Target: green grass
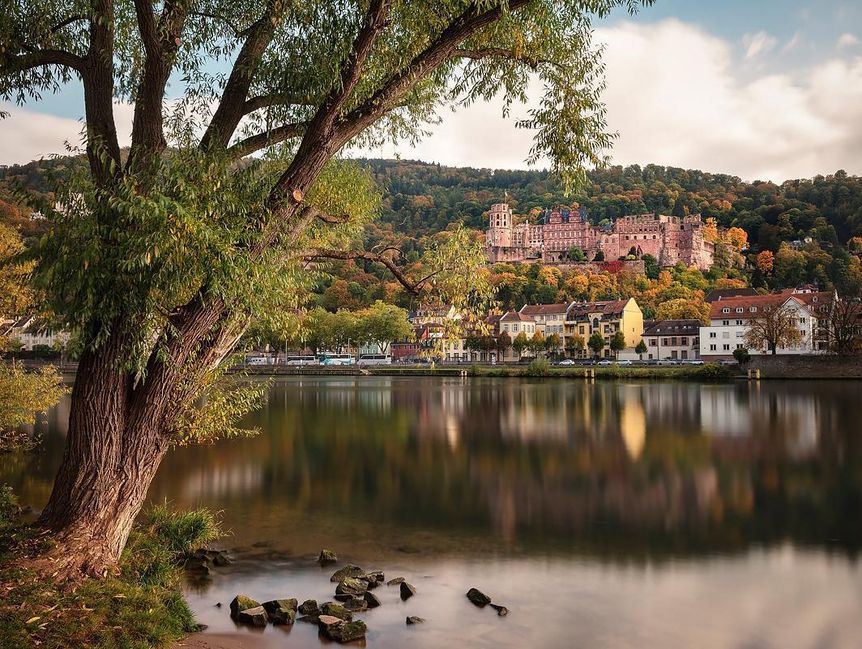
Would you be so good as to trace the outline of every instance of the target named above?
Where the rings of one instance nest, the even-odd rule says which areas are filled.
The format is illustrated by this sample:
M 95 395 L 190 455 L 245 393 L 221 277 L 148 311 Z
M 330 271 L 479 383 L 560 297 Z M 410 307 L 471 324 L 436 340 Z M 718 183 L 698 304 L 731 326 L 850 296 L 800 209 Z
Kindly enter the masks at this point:
M 156 507 L 143 514 L 132 533 L 115 574 L 102 579 L 88 579 L 76 585 L 57 585 L 27 569 L 27 559 L 48 543 L 36 530 L 15 520 L 15 504 L 7 505 L 11 494 L 5 486 L 0 492 L 0 610 L 0 649 L 35 647 L 50 649 L 89 647 L 112 649 L 149 649 L 167 646 L 197 628 L 191 612 L 183 598 L 180 589 L 181 569 L 180 562 L 185 553 L 204 545 L 218 536 L 218 527 L 211 513 L 204 510 L 177 513 L 164 506 Z
M 594 371 L 596 380 L 603 379 L 655 379 L 705 381 L 715 381 L 728 380 L 737 374 L 734 368 L 712 363 L 702 365 L 678 366 L 591 366 L 557 367 L 534 361 L 528 365 L 506 366 L 484 366 L 474 365 L 463 368 L 470 376 L 483 377 L 538 377 L 580 379 L 585 378 L 588 371 Z M 383 375 L 458 375 L 459 369 L 450 367 L 428 368 L 409 368 L 388 367 L 371 369 L 369 373 Z

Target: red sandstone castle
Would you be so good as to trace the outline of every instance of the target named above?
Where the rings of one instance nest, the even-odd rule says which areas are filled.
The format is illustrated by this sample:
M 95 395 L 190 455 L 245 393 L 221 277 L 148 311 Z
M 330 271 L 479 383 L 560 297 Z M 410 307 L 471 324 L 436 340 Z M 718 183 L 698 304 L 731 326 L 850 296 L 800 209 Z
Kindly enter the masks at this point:
M 590 224 L 581 210 L 554 210 L 546 212 L 539 224 L 526 223 L 513 224 L 513 214 L 507 203 L 493 204 L 489 214 L 489 228 L 485 234 L 489 262 L 534 261 L 545 263 L 566 262 L 569 249 L 577 247 L 584 251 L 588 260 L 593 260 L 601 250 L 606 260 L 614 260 L 628 255 L 634 247 L 638 257 L 648 254 L 656 258 L 662 266 L 673 266 L 680 261 L 706 271 L 713 264 L 713 244 L 704 239 L 700 214 L 681 217 L 647 214 L 621 217 L 615 220 L 611 228 L 606 229 Z

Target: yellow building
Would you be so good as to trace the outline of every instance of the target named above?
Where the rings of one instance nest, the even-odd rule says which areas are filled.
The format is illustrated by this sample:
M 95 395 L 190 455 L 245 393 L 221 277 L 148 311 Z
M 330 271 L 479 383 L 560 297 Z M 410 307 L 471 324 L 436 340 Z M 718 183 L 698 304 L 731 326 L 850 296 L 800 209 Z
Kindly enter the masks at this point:
M 583 341 L 585 348 L 576 355 L 582 358 L 593 356 L 591 350 L 586 346 L 592 333 L 598 332 L 604 337 L 605 345 L 602 354 L 606 359 L 616 355 L 609 347 L 613 336 L 619 331 L 624 334 L 626 349 L 619 354 L 620 358 L 633 354 L 635 346 L 641 341 L 644 329 L 642 312 L 633 297 L 627 300 L 600 301 L 584 303 L 574 302 L 567 308 L 564 334 L 565 338 L 579 336 Z

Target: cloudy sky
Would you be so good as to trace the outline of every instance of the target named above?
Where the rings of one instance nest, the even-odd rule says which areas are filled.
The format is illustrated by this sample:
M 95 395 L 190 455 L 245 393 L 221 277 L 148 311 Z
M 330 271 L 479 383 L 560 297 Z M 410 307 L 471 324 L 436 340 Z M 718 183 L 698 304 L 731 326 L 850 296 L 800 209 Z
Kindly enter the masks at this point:
M 608 86 L 605 96 L 610 128 L 620 134 L 611 155 L 615 164 L 654 163 L 736 174 L 748 180 L 767 179 L 778 181 L 841 170 L 862 175 L 862 4 L 856 0 L 715 0 L 707 3 L 688 0 L 659 0 L 633 19 L 621 11 L 596 25 L 596 41 L 605 43 Z M 515 119 L 529 107 L 517 108 L 507 121 L 491 102 L 448 115 L 432 135 L 416 147 L 392 147 L 362 152 L 367 155 L 412 158 L 449 164 L 499 168 L 524 168 L 532 134 L 512 127 Z M 64 141 L 78 141 L 82 101 L 78 87 L 71 87 L 57 95 L 23 107 L 1 106 L 13 114 L 0 124 L 0 164 L 20 162 L 63 151 Z M 130 129 L 131 109 L 125 106 L 118 111 L 118 127 L 122 133 Z

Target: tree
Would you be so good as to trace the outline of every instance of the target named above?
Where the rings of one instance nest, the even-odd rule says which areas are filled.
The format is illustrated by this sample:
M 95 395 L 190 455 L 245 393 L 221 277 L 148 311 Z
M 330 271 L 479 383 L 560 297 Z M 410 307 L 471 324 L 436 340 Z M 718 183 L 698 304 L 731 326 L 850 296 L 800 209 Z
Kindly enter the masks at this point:
M 635 348 L 635 352 L 638 354 L 640 359 L 642 360 L 643 354 L 647 353 L 647 346 L 644 340 L 642 338 L 638 343 Z
M 561 338 L 558 333 L 553 333 L 546 337 L 544 341 L 544 351 L 550 353 L 554 354 L 558 352 L 560 348 L 561 344 Z
M 586 255 L 583 250 L 579 247 L 573 245 L 568 249 L 567 256 L 570 261 L 577 262 L 582 262 L 586 261 Z
M 643 254 L 642 259 L 643 263 L 644 261 L 645 273 L 648 278 L 654 280 L 658 280 L 661 270 L 661 268 L 656 258 L 652 255 L 648 254 Z
M 596 357 L 599 357 L 601 353 L 605 346 L 605 342 L 604 338 L 600 332 L 597 331 L 592 333 L 587 343 L 589 347 L 593 352 Z
M 520 332 L 515 338 L 512 343 L 513 350 L 517 353 L 519 360 L 525 350 L 529 347 L 530 341 L 524 332 Z
M 750 355 L 749 350 L 743 347 L 738 348 L 734 349 L 732 354 L 737 363 L 741 366 L 745 365 L 750 359 Z
M 603 251 L 602 250 L 598 250 L 593 259 L 594 262 L 604 262 L 605 260 L 605 256 Z
M 544 352 L 545 348 L 545 338 L 540 330 L 536 330 L 533 335 L 529 340 L 528 348 L 534 355 L 538 355 Z
M 507 332 L 503 332 L 496 338 L 496 350 L 498 353 L 500 360 L 505 356 L 507 350 L 512 347 L 512 342 L 511 338 Z
M 610 349 L 615 352 L 616 356 L 618 357 L 620 351 L 624 350 L 626 347 L 626 343 L 625 336 L 622 331 L 618 331 L 611 337 L 610 344 Z
M 797 322 L 798 318 L 797 311 L 788 300 L 774 307 L 764 306 L 758 316 L 750 319 L 744 339 L 749 349 L 762 349 L 766 347 L 772 355 L 776 355 L 778 347 L 788 348 L 799 345 L 803 340 L 803 336 L 798 327 Z
M 826 323 L 829 350 L 836 354 L 846 356 L 862 353 L 862 303 L 858 298 L 852 299 L 845 298 L 836 300 L 832 303 Z
M 12 228 L 0 223 L 0 316 L 9 316 L 22 315 L 31 304 L 33 297 L 31 288 L 28 279 L 33 267 L 31 263 L 19 263 L 15 262 L 15 256 L 22 252 L 24 246 L 18 233 Z
M 310 2 L 144 2 L 118 6 L 111 0 L 49 3 L 15 0 L 4 16 L 0 74 L 0 98 L 27 101 L 78 78 L 83 86 L 88 169 L 56 194 L 63 209 L 52 214 L 53 232 L 41 248 L 38 276 L 51 307 L 82 335 L 83 349 L 71 402 L 66 451 L 50 497 L 38 521 L 56 541 L 39 567 L 60 578 L 83 573 L 98 575 L 117 560 L 163 455 L 177 440 L 193 441 L 193 432 L 178 429 L 200 397 L 217 388 L 218 371 L 252 319 L 303 289 L 306 265 L 346 259 L 385 265 L 415 296 L 462 286 L 447 293 L 464 303 L 477 296 L 476 245 L 467 256 L 442 246 L 421 265 L 421 275 L 407 275 L 392 252 L 357 249 L 362 225 L 377 211 L 378 195 L 367 174 L 335 158 L 345 146 L 417 137 L 441 107 L 501 96 L 504 107 L 523 96 L 532 77 L 541 80 L 545 97 L 521 124 L 536 133 L 530 162 L 548 156 L 567 187 L 584 180 L 584 167 L 600 163 L 611 141 L 600 102 L 601 66 L 590 44 L 590 12 L 603 17 L 619 4 L 635 12 L 636 1 L 442 0 L 433 5 L 385 0 L 351 3 L 318 0 Z M 129 152 L 122 154 L 114 113 L 114 99 L 135 100 Z M 168 81 L 182 78 L 182 96 L 168 101 Z
M 585 348 L 585 342 L 583 337 L 575 333 L 574 335 L 566 337 L 565 342 L 565 348 L 568 355 L 573 356 L 579 355 Z
M 661 302 L 656 309 L 655 318 L 659 320 L 674 319 L 697 319 L 706 325 L 709 321 L 709 305 L 703 302 L 702 298 L 697 299 L 691 298 L 677 298 Z
M 769 250 L 764 250 L 756 255 L 756 267 L 764 274 L 768 274 L 772 272 L 774 265 L 774 254 Z
M 405 310 L 378 300 L 370 307 L 359 313 L 356 325 L 356 338 L 362 342 L 370 342 L 376 344 L 381 354 L 387 354 L 391 342 L 408 340 L 413 334 L 413 329 Z

